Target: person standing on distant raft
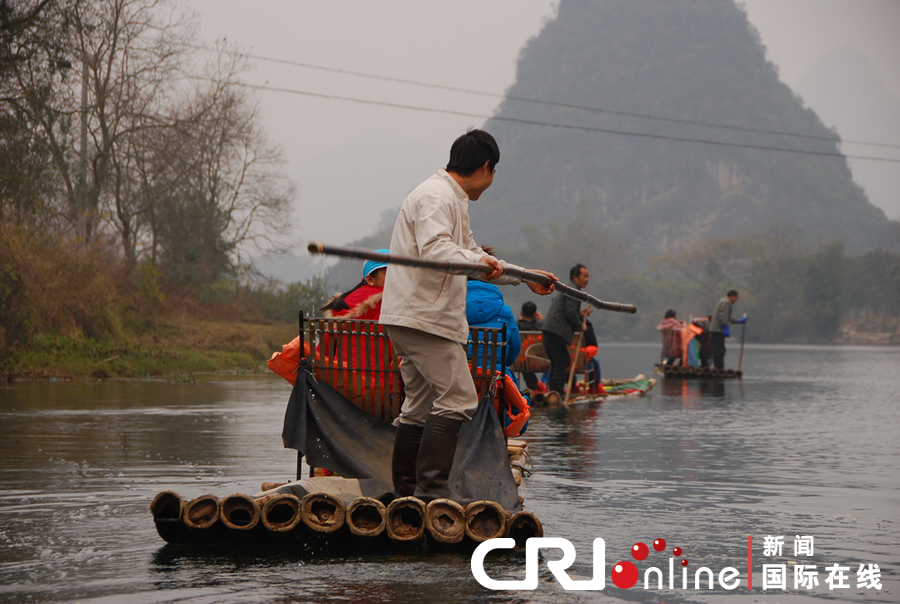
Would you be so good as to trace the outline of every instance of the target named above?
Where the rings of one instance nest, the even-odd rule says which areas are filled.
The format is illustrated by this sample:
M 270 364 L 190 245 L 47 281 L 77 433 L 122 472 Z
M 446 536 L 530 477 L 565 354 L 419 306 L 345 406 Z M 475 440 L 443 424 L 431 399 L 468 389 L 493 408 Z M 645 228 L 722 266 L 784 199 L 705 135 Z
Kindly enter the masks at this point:
M 569 346 L 574 337 L 574 333 L 582 330 L 582 325 L 586 316 L 590 314 L 590 307 L 580 309 L 580 301 L 560 294 L 553 301 L 545 319 L 542 331 L 543 344 L 551 364 L 549 383 L 549 390 L 562 394 L 568 380 L 570 359 Z M 589 284 L 589 270 L 580 262 L 570 269 L 570 280 L 577 289 L 582 290 Z
M 401 359 L 400 370 L 405 386 L 405 396 L 399 417 L 392 460 L 394 491 L 401 496 L 413 495 L 428 500 L 440 498 L 460 499 L 447 485 L 462 423 L 471 419 L 478 405 L 478 398 L 468 365 L 465 347 L 469 335 L 466 314 L 467 278 L 422 268 L 391 265 L 386 279 L 380 322 L 385 325 L 396 356 Z M 499 284 L 518 284 L 520 280 L 502 275 L 505 267 L 512 266 L 487 254 L 475 241 L 469 225 L 468 202 L 477 200 L 492 183 L 499 158 L 499 148 L 491 135 L 481 130 L 472 130 L 453 141 L 447 166 L 416 187 L 404 201 L 394 227 L 390 247 L 390 254 L 434 261 L 447 261 L 484 264 L 492 269 L 482 279 Z M 553 285 L 528 284 L 531 290 L 542 295 L 552 293 Z M 557 280 L 551 273 L 539 272 Z
M 662 354 L 663 364 L 672 366 L 680 363 L 682 356 L 681 330 L 684 326 L 683 322 L 677 319 L 677 315 L 674 309 L 667 310 L 663 319 L 656 327 L 662 334 Z
M 719 300 L 712 318 L 709 329 L 712 348 L 712 356 L 714 367 L 720 370 L 724 370 L 724 359 L 726 351 L 725 342 L 725 337 L 730 335 L 729 324 L 746 324 L 747 318 L 736 319 L 732 317 L 732 309 L 739 297 L 739 293 L 735 290 L 731 290 L 727 292 L 726 296 Z

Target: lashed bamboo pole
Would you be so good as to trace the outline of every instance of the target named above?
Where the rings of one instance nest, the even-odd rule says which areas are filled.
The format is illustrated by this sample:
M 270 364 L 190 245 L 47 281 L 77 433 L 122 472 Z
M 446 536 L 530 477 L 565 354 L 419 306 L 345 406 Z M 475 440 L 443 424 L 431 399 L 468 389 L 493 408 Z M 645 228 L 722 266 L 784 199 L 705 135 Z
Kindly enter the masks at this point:
M 423 538 L 425 530 L 425 515 L 426 507 L 423 501 L 414 497 L 403 497 L 394 500 L 389 504 L 386 513 L 386 528 L 388 535 L 392 540 L 404 542 L 418 541 Z
M 346 523 L 351 533 L 356 536 L 371 538 L 383 534 L 386 528 L 386 506 L 379 500 L 368 497 L 359 497 L 350 502 L 346 509 Z
M 454 544 L 462 541 L 466 533 L 466 510 L 462 505 L 449 499 L 435 499 L 427 504 L 425 516 L 427 533 L 434 541 L 444 544 Z
M 337 496 L 323 492 L 315 492 L 306 494 L 301 500 L 301 521 L 312 531 L 325 534 L 337 531 L 345 525 L 346 512 L 344 504 Z
M 184 540 L 186 531 L 182 519 L 185 507 L 184 502 L 180 495 L 171 490 L 167 490 L 157 494 L 151 502 L 150 507 L 156 529 L 161 538 L 170 543 L 176 543 Z
M 543 537 L 543 528 L 541 523 L 537 517 L 532 513 L 527 511 L 520 511 L 510 516 L 506 523 L 505 536 L 514 539 L 515 543 L 515 549 L 524 549 L 528 539 L 534 537 Z
M 285 493 L 277 493 L 267 500 L 261 509 L 261 521 L 266 530 L 275 533 L 285 534 L 296 530 L 301 522 L 300 510 L 301 506 L 300 499 L 293 494 Z
M 507 515 L 504 509 L 496 502 L 483 500 L 470 503 L 466 509 L 466 536 L 478 543 L 494 538 L 498 538 L 504 536 Z
M 182 517 L 183 523 L 188 530 L 189 538 L 193 540 L 213 540 L 217 538 L 223 526 L 220 522 L 220 501 L 215 495 L 205 494 L 193 499 L 186 504 Z
M 251 532 L 259 526 L 260 518 L 260 506 L 251 496 L 241 493 L 237 493 L 224 497 L 220 504 L 220 519 L 223 525 L 229 530 L 244 533 Z

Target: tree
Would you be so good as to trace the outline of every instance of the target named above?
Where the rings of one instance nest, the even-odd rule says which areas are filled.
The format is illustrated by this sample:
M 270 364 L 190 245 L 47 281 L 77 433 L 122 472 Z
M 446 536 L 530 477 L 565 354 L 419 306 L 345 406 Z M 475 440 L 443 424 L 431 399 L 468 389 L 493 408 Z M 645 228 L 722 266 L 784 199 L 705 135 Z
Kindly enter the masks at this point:
M 193 274 L 222 275 L 222 259 L 233 268 L 242 262 L 242 253 L 250 247 L 274 247 L 287 224 L 288 206 L 294 191 L 280 171 L 281 151 L 270 145 L 260 131 L 255 104 L 237 78 L 244 64 L 221 48 L 204 71 L 196 65 L 191 22 L 171 0 L 68 0 L 47 4 L 42 15 L 48 26 L 56 24 L 53 46 L 33 44 L 34 52 L 21 53 L 10 69 L 16 93 L 7 95 L 10 109 L 50 161 L 57 194 L 55 206 L 78 240 L 89 246 L 97 237 L 117 237 L 127 266 L 132 272 L 144 256 L 153 264 L 162 256 L 167 264 L 192 258 L 209 259 L 212 264 Z M 208 252 L 197 256 L 186 252 L 185 236 L 171 236 L 192 224 L 162 224 L 166 220 L 198 219 L 198 245 Z M 57 68 L 68 63 L 79 68 L 80 78 Z M 208 241 L 210 225 L 215 225 L 215 243 Z M 178 281 L 191 272 L 181 271 Z

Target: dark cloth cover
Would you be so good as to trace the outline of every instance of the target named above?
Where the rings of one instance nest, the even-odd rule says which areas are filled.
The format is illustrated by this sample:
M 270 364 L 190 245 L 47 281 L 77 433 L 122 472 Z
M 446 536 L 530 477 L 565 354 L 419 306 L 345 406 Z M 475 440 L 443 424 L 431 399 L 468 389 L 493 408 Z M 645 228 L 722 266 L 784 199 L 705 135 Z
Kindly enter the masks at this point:
M 282 436 L 285 447 L 295 449 L 305 454 L 310 465 L 328 469 L 345 478 L 376 479 L 365 481 L 367 495 L 376 497 L 378 491 L 391 492 L 391 458 L 396 430 L 394 426 L 361 410 L 326 383 L 315 379 L 306 369 L 301 368 L 286 410 Z M 489 398 L 482 398 L 473 419 L 462 426 L 449 485 L 462 498 L 497 502 L 508 511 L 517 511 L 521 509 L 517 488 L 510 468 L 506 444 L 497 417 Z

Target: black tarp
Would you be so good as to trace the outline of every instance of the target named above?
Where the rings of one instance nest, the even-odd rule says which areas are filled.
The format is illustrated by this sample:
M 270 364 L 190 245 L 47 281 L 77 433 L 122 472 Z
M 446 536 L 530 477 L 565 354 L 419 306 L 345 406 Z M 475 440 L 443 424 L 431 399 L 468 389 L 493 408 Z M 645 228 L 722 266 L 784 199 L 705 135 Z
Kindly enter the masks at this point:
M 391 491 L 391 458 L 396 430 L 394 426 L 361 410 L 326 383 L 315 379 L 309 372 L 301 368 L 287 407 L 282 436 L 285 447 L 295 449 L 305 454 L 309 465 L 328 469 L 345 478 L 374 479 L 361 481 L 366 495 L 374 496 Z M 497 416 L 489 399 L 485 398 L 480 403 L 473 419 L 462 426 L 449 486 L 463 499 L 495 501 L 509 511 L 521 510 L 517 488 L 510 469 L 506 443 Z

